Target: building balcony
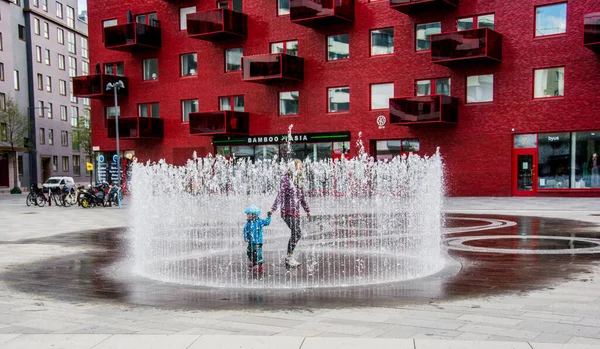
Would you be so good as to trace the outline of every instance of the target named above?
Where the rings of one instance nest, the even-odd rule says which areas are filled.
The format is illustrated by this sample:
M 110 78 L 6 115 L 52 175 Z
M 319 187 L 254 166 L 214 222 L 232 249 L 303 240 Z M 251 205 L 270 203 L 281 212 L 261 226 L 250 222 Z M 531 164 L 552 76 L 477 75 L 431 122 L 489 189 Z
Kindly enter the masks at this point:
M 242 56 L 242 77 L 243 81 L 256 82 L 260 82 L 264 83 L 268 82 L 289 80 L 294 81 L 299 81 L 303 80 L 304 64 L 303 58 L 281 53 L 271 54 L 251 56 Z
M 431 58 L 433 63 L 445 65 L 450 65 L 462 61 L 479 61 L 500 62 L 502 59 L 502 35 L 488 28 L 480 28 L 468 30 L 431 35 Z
M 119 117 L 119 139 L 142 139 L 163 138 L 164 132 L 164 120 L 160 118 L 154 118 L 134 116 L 127 116 L 123 117 Z M 108 138 L 116 138 L 116 119 L 112 118 L 107 119 L 108 133 Z
M 212 112 L 195 112 L 189 114 L 190 135 L 210 136 L 213 135 L 249 135 L 249 113 L 245 112 L 229 111 L 214 111 Z
M 114 50 L 130 52 L 138 50 L 151 49 L 161 49 L 161 30 L 159 26 L 159 22 L 155 21 L 154 25 L 150 25 L 134 22 L 107 27 L 104 28 L 104 38 L 105 48 Z
M 233 38 L 238 37 L 242 38 L 247 36 L 247 15 L 243 13 L 227 9 L 216 9 L 208 11 L 192 13 L 187 15 L 187 31 L 189 37 L 205 40 L 216 40 L 224 38 Z
M 389 0 L 390 7 L 403 13 L 411 15 L 412 14 L 423 13 L 435 11 L 446 11 L 454 9 L 458 7 L 458 0 Z
M 403 125 L 413 125 L 433 123 L 449 123 L 456 124 L 458 120 L 458 98 L 444 95 L 427 95 L 429 96 L 405 97 L 391 98 L 389 102 L 390 118 L 390 124 Z
M 95 74 L 97 75 L 79 76 L 72 78 L 73 84 L 73 94 L 75 97 L 96 99 L 107 98 L 112 98 L 114 95 L 114 91 L 105 89 L 108 83 L 114 83 L 120 80 L 124 83 L 125 86 L 128 86 L 128 77 L 102 74 Z M 126 89 L 118 89 L 118 96 L 126 96 L 128 90 Z
M 326 25 L 352 23 L 354 20 L 354 0 L 290 0 L 290 20 L 294 23 L 310 27 Z
M 600 53 L 600 11 L 595 13 L 591 13 L 584 16 L 584 46 L 593 50 Z

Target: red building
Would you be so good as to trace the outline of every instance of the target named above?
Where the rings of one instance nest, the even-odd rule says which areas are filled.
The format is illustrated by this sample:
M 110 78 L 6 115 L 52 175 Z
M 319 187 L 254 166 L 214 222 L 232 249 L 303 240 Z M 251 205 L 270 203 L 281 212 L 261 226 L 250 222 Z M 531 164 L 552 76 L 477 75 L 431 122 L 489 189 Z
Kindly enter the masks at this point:
M 260 159 L 280 153 L 289 125 L 293 124 L 296 157 L 327 158 L 356 153 L 358 136 L 368 152 L 380 159 L 407 152 L 429 155 L 439 147 L 446 163 L 449 195 L 474 196 L 548 195 L 553 196 L 600 196 L 600 163 L 592 158 L 600 149 L 600 19 L 600 3 L 596 0 L 561 1 L 393 0 L 386 1 L 348 0 L 261 0 L 205 1 L 119 0 L 88 3 L 91 63 L 99 62 L 95 76 L 73 78 L 75 95 L 94 98 L 92 117 L 93 143 L 98 158 L 111 159 L 116 147 L 113 91 L 106 91 L 106 83 L 122 80 L 126 87 L 118 94 L 120 148 L 126 157 L 182 163 L 195 151 L 201 156 L 209 153 Z

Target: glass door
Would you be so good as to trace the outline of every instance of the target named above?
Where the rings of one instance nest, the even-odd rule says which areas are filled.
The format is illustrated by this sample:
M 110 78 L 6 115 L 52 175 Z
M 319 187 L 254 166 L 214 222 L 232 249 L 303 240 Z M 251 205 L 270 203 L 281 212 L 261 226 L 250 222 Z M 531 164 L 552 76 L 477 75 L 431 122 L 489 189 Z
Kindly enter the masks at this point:
M 513 196 L 535 196 L 537 192 L 537 153 L 536 149 L 513 149 L 513 178 L 512 182 L 513 192 Z

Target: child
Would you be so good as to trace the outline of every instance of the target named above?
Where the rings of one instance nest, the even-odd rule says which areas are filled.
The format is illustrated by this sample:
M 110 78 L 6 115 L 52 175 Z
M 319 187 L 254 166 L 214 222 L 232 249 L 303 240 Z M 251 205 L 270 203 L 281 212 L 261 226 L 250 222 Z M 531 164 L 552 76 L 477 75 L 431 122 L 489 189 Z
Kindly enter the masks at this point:
M 269 225 L 271 221 L 271 212 L 269 212 L 266 220 L 259 218 L 260 213 L 260 209 L 253 205 L 246 208 L 245 213 L 247 218 L 247 222 L 244 228 L 244 240 L 248 243 L 247 252 L 247 256 L 249 260 L 249 268 L 252 268 L 256 266 L 258 271 L 264 270 L 262 255 L 263 237 L 263 227 Z

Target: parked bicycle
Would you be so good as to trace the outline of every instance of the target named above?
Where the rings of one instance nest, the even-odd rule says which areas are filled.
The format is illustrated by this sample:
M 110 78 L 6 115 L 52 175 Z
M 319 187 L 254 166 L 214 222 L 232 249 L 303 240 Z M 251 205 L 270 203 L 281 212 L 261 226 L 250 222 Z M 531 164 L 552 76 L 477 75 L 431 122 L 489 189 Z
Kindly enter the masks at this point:
M 30 191 L 26 199 L 26 205 L 28 206 L 35 205 L 41 207 L 43 207 L 48 199 L 45 195 L 42 188 L 38 187 L 37 184 L 31 184 L 30 187 Z

